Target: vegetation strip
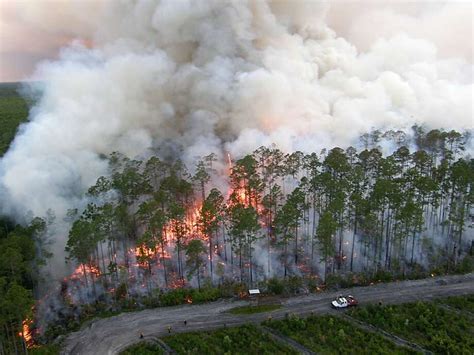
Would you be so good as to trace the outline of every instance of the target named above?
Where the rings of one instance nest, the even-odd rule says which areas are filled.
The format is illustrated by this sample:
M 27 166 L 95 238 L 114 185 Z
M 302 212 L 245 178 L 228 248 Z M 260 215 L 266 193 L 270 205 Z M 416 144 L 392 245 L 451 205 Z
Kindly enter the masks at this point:
M 455 308 L 455 307 L 441 303 L 437 303 L 438 306 L 443 308 L 450 312 L 457 314 L 457 315 L 469 317 L 469 318 L 474 319 L 474 314 L 466 310 L 460 310 Z
M 156 339 L 156 340 L 159 345 L 165 350 L 166 354 L 176 354 L 176 351 L 175 351 L 169 346 L 163 340 L 159 338 Z
M 421 352 L 425 354 L 432 354 L 432 352 L 425 349 L 419 345 L 415 343 L 406 340 L 372 325 L 361 321 L 350 316 L 345 313 L 338 313 L 337 315 L 342 318 L 350 322 L 355 324 L 359 327 L 367 331 L 380 334 L 382 336 L 398 345 L 413 349 L 413 350 Z
M 229 313 L 236 315 L 244 315 L 251 314 L 268 312 L 280 309 L 283 307 L 280 305 L 275 305 L 268 304 L 270 305 L 256 305 L 258 306 L 249 305 L 233 308 L 229 310 Z
M 360 320 L 371 324 L 388 332 L 393 333 L 406 339 L 415 342 L 426 349 L 438 353 L 450 353 L 455 354 L 472 353 L 474 346 L 474 324 L 470 318 L 464 315 L 459 314 L 455 314 L 431 302 L 415 302 L 396 305 L 378 306 L 371 305 L 358 309 L 354 309 L 349 312 L 350 315 Z
M 132 345 L 128 347 L 119 353 L 121 355 L 153 355 L 170 354 L 163 349 L 162 345 L 157 342 L 156 339 L 148 339 Z
M 391 341 L 374 332 L 368 332 L 355 326 L 351 323 L 347 321 L 333 316 L 328 315 L 324 316 L 313 316 L 306 318 L 302 318 L 291 316 L 285 320 L 271 321 L 264 322 L 264 325 L 276 330 L 285 336 L 289 337 L 311 351 L 325 354 L 330 353 L 343 353 L 350 349 L 352 353 L 365 354 L 377 353 L 378 354 L 413 354 L 417 352 L 409 348 L 397 346 Z
M 266 332 L 261 331 L 256 325 L 250 324 L 246 324 L 241 326 L 229 328 L 222 328 L 211 331 L 205 331 L 182 333 L 165 337 L 161 339 L 179 354 L 197 353 L 198 354 L 220 354 L 224 353 L 239 354 L 298 354 L 295 350 L 284 343 L 276 343 L 273 338 Z
M 259 325 L 259 329 L 268 334 L 273 338 L 278 341 L 282 343 L 286 343 L 289 346 L 293 348 L 300 353 L 303 354 L 311 355 L 311 354 L 315 355 L 316 353 L 308 349 L 301 344 L 288 337 L 285 336 L 276 330 L 265 326 Z
M 444 304 L 461 311 L 465 312 L 469 312 L 469 313 L 474 315 L 474 293 L 470 294 L 463 297 L 448 297 L 444 299 L 442 299 L 438 301 L 440 304 Z

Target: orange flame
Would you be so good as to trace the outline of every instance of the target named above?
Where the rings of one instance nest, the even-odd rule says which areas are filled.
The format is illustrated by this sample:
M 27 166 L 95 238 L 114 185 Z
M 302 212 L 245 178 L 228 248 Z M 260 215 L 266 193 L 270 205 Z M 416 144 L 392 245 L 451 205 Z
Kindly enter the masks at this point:
M 33 322 L 33 320 L 26 318 L 22 323 L 22 331 L 18 333 L 19 336 L 24 338 L 24 340 L 28 348 L 30 348 L 34 345 L 34 341 L 32 336 L 32 332 L 30 328 L 30 327 Z
M 101 275 L 100 269 L 93 265 L 91 266 L 84 264 L 79 264 L 76 268 L 75 270 L 70 277 L 70 279 L 79 279 L 83 277 L 84 275 L 84 269 L 86 275 L 93 275 L 97 277 Z

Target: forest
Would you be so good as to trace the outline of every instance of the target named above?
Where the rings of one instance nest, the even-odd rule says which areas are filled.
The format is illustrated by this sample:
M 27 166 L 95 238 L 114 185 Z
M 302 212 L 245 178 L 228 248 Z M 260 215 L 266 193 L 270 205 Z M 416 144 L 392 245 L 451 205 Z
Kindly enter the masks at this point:
M 402 276 L 416 270 L 436 270 L 447 272 L 471 265 L 472 248 L 469 235 L 472 219 L 474 161 L 463 155 L 470 134 L 453 131 L 433 130 L 427 132 L 415 125 L 411 141 L 402 131 L 374 132 L 361 136 L 362 150 L 336 148 L 308 154 L 297 152 L 286 154 L 275 147 L 263 147 L 233 162 L 229 156 L 226 166 L 218 165 L 215 153 L 197 160 L 192 174 L 181 161 L 164 160 L 155 155 L 144 161 L 132 159 L 115 152 L 109 158 L 110 175 L 99 177 L 96 184 L 88 189 L 89 203 L 83 211 L 71 210 L 67 212 L 72 224 L 66 248 L 70 258 L 79 265 L 75 275 L 89 292 L 78 294 L 69 286 L 70 297 L 75 301 L 87 302 L 111 290 L 121 290 L 128 295 L 151 295 L 155 292 L 190 285 L 201 288 L 203 281 L 215 285 L 229 279 L 253 287 L 272 278 L 307 277 L 324 282 L 335 276 L 356 272 L 372 275 L 382 272 Z M 394 148 L 391 154 L 384 156 L 382 146 L 391 143 Z M 226 177 L 226 190 L 219 189 L 217 181 L 222 176 Z
M 52 211 L 44 218 L 34 218 L 28 227 L 15 226 L 5 220 L 1 240 L 0 277 L 2 316 L 2 349 L 18 351 L 39 335 L 50 332 L 47 341 L 66 331 L 77 329 L 82 321 L 105 310 L 109 314 L 140 307 L 204 302 L 254 287 L 273 293 L 321 290 L 335 284 L 342 286 L 473 270 L 472 221 L 474 162 L 466 153 L 470 137 L 468 133 L 439 130 L 426 131 L 416 125 L 411 136 L 399 131 L 374 131 L 361 137 L 361 148 L 334 148 L 316 153 L 285 153 L 275 147 L 262 147 L 234 161 L 229 155 L 224 165 L 214 154 L 197 159 L 194 166 L 186 167 L 182 161 L 162 158 L 156 153 L 144 160 L 132 159 L 117 152 L 107 157 L 110 171 L 87 190 L 84 210 L 69 209 L 64 222 L 70 225 L 66 246 L 67 262 L 73 270 L 56 291 L 41 295 L 39 284 L 49 257 L 50 230 L 57 222 Z

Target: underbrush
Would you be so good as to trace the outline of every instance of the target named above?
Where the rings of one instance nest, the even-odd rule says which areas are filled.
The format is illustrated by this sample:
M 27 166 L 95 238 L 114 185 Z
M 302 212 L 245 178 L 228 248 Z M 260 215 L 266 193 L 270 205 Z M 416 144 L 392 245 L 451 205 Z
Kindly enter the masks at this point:
M 120 353 L 120 355 L 157 355 L 166 354 L 163 350 L 159 345 L 147 342 L 142 342 L 135 345 L 129 347 Z
M 267 312 L 279 309 L 283 306 L 279 305 L 274 305 L 268 304 L 270 305 L 257 305 L 253 306 L 253 305 L 238 307 L 229 310 L 229 313 L 238 315 L 242 315 L 260 313 Z
M 289 337 L 313 351 L 322 354 L 342 354 L 346 353 L 359 354 L 416 354 L 411 349 L 395 346 L 395 344 L 379 335 L 365 331 L 344 320 L 331 316 L 323 316 L 317 317 L 313 316 L 308 318 L 291 317 L 287 319 L 279 321 L 266 321 L 264 324 L 278 331 L 284 335 Z
M 445 304 L 461 311 L 466 311 L 471 313 L 474 314 L 474 294 L 469 295 L 453 297 L 450 297 L 442 299 L 435 301 L 438 303 Z
M 358 319 L 414 342 L 436 353 L 451 354 L 472 354 L 474 350 L 474 324 L 469 318 L 449 311 L 432 303 L 417 302 L 398 305 L 377 306 L 371 305 L 350 311 L 350 315 Z
M 175 335 L 163 338 L 163 341 L 167 344 L 179 354 L 256 354 L 298 354 L 293 349 L 272 339 L 269 335 L 262 332 L 254 325 L 245 325 L 240 327 L 222 328 L 214 331 L 202 332 L 194 332 Z
M 60 346 L 55 344 L 51 344 L 49 345 L 45 345 L 28 349 L 28 354 L 33 355 L 59 355 L 60 353 Z

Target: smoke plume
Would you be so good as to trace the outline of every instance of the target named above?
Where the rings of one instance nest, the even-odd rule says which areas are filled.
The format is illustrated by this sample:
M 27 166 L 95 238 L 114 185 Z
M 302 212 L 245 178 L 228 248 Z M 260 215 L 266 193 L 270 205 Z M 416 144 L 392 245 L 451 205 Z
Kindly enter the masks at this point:
M 376 21 L 354 21 L 356 29 L 337 27 L 340 20 L 327 3 L 309 2 L 210 0 L 206 1 L 140 0 L 131 2 L 113 0 L 96 7 L 92 17 L 85 8 L 77 8 L 77 19 L 84 18 L 93 36 L 86 43 L 77 41 L 62 49 L 59 60 L 41 63 L 34 77 L 42 79 L 29 89 L 40 92 L 40 99 L 32 110 L 28 123 L 21 127 L 9 151 L 0 162 L 0 195 L 4 213 L 22 217 L 27 210 L 41 216 L 50 207 L 60 216 L 67 209 L 81 204 L 84 191 L 101 175 L 107 174 L 107 162 L 104 157 L 117 150 L 131 157 L 150 155 L 150 149 L 161 148 L 161 154 L 177 154 L 192 167 L 195 157 L 215 152 L 223 158 L 226 151 L 237 157 L 263 145 L 275 144 L 285 151 L 317 151 L 323 147 L 356 145 L 359 135 L 373 129 L 407 129 L 416 122 L 429 128 L 446 127 L 459 130 L 472 128 L 472 58 L 463 54 L 472 50 L 472 38 L 450 39 L 464 45 L 464 50 L 452 45 L 450 57 L 445 37 L 437 44 L 434 32 L 424 38 L 421 28 L 414 36 L 396 30 L 410 31 L 418 15 L 422 20 L 423 28 L 430 29 L 440 17 L 444 28 L 448 21 L 439 7 L 428 13 L 399 15 L 391 10 L 370 8 L 371 13 L 383 13 L 388 25 L 384 31 Z M 359 15 L 362 8 L 351 4 Z

